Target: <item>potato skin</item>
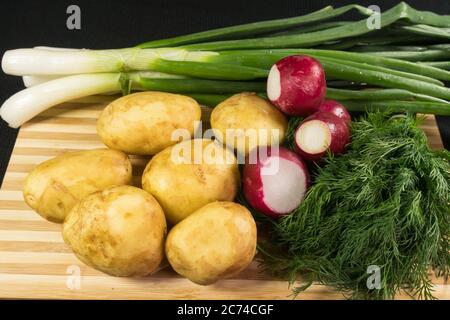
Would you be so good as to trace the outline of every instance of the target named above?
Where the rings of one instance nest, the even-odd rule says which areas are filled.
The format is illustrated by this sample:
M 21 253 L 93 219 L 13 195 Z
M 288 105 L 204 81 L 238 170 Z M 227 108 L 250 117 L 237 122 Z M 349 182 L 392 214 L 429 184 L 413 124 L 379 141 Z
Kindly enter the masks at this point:
M 278 129 L 280 134 L 278 143 L 282 143 L 286 134 L 287 126 L 287 119 L 278 109 L 269 102 L 253 93 L 240 93 L 229 98 L 222 102 L 213 109 L 210 120 L 212 128 L 222 136 L 223 143 L 233 147 L 241 153 L 247 155 L 255 146 L 273 145 L 276 141 L 271 139 L 271 129 Z M 260 139 L 250 139 L 247 135 L 236 136 L 231 141 L 227 141 L 226 132 L 227 129 L 240 129 L 244 130 L 251 129 L 258 130 L 263 129 L 267 129 L 267 143 Z
M 119 185 L 130 184 L 132 179 L 132 168 L 131 163 L 127 155 L 121 152 L 107 149 L 99 149 L 66 153 L 44 162 L 39 165 L 29 173 L 24 183 L 23 192 L 24 200 L 29 206 L 43 217 L 48 220 L 61 223 L 72 208 L 76 203 L 92 193 L 114 185 Z
M 221 279 L 233 276 L 246 268 L 254 258 L 256 250 L 257 230 L 255 222 L 248 209 L 236 203 L 230 202 L 213 202 L 201 208 L 182 221 L 170 230 L 166 243 L 166 255 L 170 264 L 177 273 L 200 285 L 209 285 Z
M 94 193 L 76 205 L 68 215 L 63 225 L 63 239 L 69 245 L 80 260 L 90 266 L 114 276 L 145 276 L 155 271 L 162 261 L 164 254 L 164 244 L 166 233 L 166 223 L 163 211 L 153 196 L 138 188 L 130 186 L 116 186 Z
M 231 152 L 211 140 L 203 139 L 195 139 L 182 142 L 174 146 L 165 149 L 152 158 L 145 168 L 142 178 L 142 187 L 156 198 L 163 208 L 169 223 L 176 224 L 190 214 L 208 203 L 216 201 L 232 201 L 237 193 L 239 182 L 239 172 L 236 158 Z M 195 148 L 206 154 L 209 149 L 215 152 L 222 152 L 230 157 L 230 162 L 218 163 L 204 161 L 196 164 L 193 158 Z M 191 150 L 191 156 L 183 152 L 179 158 L 189 163 L 176 163 L 171 156 L 175 148 Z
M 97 122 L 97 132 L 104 144 L 112 149 L 119 150 L 129 154 L 148 155 L 153 155 L 167 147 L 178 143 L 171 139 L 172 132 L 177 129 L 186 129 L 192 138 L 195 130 L 194 121 L 201 120 L 201 109 L 198 103 L 193 99 L 189 97 L 181 95 L 161 92 L 148 91 L 131 94 L 124 96 L 110 103 L 102 112 Z

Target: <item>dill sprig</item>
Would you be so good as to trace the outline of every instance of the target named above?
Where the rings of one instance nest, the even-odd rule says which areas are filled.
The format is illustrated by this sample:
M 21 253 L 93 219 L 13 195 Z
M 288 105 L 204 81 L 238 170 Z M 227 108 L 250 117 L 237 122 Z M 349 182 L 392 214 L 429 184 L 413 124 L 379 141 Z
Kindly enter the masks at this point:
M 295 148 L 295 132 L 298 127 L 303 119 L 302 117 L 290 117 L 288 123 L 285 139 L 284 146 L 292 150 L 296 149 Z
M 374 112 L 352 123 L 352 141 L 346 153 L 338 157 L 329 157 L 322 167 L 318 167 L 313 175 L 314 182 L 305 199 L 293 214 L 279 219 L 273 226 L 271 243 L 277 245 L 276 251 L 266 246 L 261 246 L 262 264 L 265 269 L 279 275 L 288 275 L 292 285 L 300 273 L 305 282 L 292 290 L 297 294 L 314 282 L 335 287 L 350 298 L 391 299 L 402 289 L 415 298 L 432 299 L 433 286 L 429 278 L 429 269 L 434 269 L 437 275 L 448 277 L 450 269 L 450 153 L 445 150 L 433 151 L 428 148 L 426 135 L 418 126 L 420 120 L 411 115 L 392 116 L 387 113 Z M 369 289 L 366 282 L 371 275 L 367 268 L 374 265 L 380 268 L 380 288 Z

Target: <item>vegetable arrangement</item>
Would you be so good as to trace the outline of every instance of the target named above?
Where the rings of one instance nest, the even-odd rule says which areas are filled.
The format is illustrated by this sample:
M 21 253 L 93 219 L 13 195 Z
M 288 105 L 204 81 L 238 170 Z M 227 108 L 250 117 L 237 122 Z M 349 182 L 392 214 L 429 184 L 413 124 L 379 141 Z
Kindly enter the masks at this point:
M 108 149 L 66 154 L 42 163 L 29 174 L 24 187 L 24 198 L 29 205 L 46 219 L 63 223 L 63 239 L 83 262 L 106 273 L 117 276 L 144 276 L 156 272 L 165 257 L 176 272 L 198 284 L 207 285 L 240 272 L 248 266 L 256 254 L 258 225 L 269 228 L 269 237 L 260 239 L 259 256 L 265 269 L 295 282 L 298 274 L 304 275 L 307 283 L 293 288 L 296 294 L 315 282 L 336 287 L 349 296 L 359 298 L 393 298 L 401 289 L 418 298 L 432 298 L 432 285 L 428 277 L 429 267 L 447 278 L 450 270 L 449 220 L 450 154 L 446 151 L 431 151 L 413 113 L 450 114 L 450 90 L 443 81 L 450 81 L 449 60 L 450 17 L 415 10 L 403 2 L 380 14 L 357 5 L 323 9 L 304 16 L 246 24 L 144 43 L 134 48 L 106 50 L 83 50 L 40 47 L 7 51 L 1 61 L 5 73 L 23 76 L 27 88 L 4 102 L 0 114 L 12 127 L 18 127 L 44 110 L 62 102 L 90 95 L 122 92 L 124 96 L 110 103 L 102 112 L 97 123 L 97 133 Z M 153 155 L 142 175 L 142 189 L 131 186 L 131 164 L 126 154 Z M 197 137 L 202 112 L 199 102 L 214 107 L 210 120 L 213 134 Z M 368 286 L 368 266 L 379 267 L 381 283 L 375 289 Z M 365 17 L 359 21 L 339 21 L 335 19 L 351 10 L 356 10 Z M 367 18 L 380 18 L 382 31 L 368 28 Z M 369 112 L 353 122 L 349 111 Z M 262 133 L 255 136 L 247 135 L 248 131 Z

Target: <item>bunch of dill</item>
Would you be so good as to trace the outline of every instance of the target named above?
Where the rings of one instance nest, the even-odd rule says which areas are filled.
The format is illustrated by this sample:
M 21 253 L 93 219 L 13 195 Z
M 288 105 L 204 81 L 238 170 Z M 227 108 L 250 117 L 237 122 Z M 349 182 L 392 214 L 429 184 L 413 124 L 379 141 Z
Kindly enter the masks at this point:
M 259 249 L 263 257 L 262 265 L 271 272 L 283 275 L 288 274 L 293 284 L 299 273 L 307 281 L 293 289 L 296 294 L 307 288 L 313 281 L 340 289 L 347 297 L 369 299 L 392 299 L 401 289 L 416 298 L 432 299 L 432 284 L 429 278 L 430 268 L 441 276 L 448 277 L 450 269 L 450 153 L 446 151 L 433 151 L 428 148 L 426 135 L 418 126 L 419 121 L 412 115 L 392 115 L 376 112 L 352 123 L 352 141 L 346 153 L 338 157 L 329 157 L 323 166 L 318 167 L 314 175 L 314 182 L 305 199 L 294 213 L 281 219 L 273 226 L 271 243 L 276 245 L 276 254 L 271 247 L 263 246 Z M 369 287 L 370 265 L 379 268 L 379 285 Z

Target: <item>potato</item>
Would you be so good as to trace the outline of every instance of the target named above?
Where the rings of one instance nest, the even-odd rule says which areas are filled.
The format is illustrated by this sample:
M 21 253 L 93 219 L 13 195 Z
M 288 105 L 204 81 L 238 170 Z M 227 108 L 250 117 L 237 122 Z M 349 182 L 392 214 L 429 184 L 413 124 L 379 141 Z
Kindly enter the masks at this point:
M 155 155 L 145 168 L 142 178 L 143 189 L 151 193 L 156 198 L 163 208 L 167 219 L 171 224 L 176 224 L 190 214 L 208 203 L 219 200 L 230 201 L 234 199 L 239 185 L 239 172 L 237 162 L 233 153 L 211 140 L 201 139 L 195 139 L 182 142 L 166 149 Z M 210 151 L 212 156 L 208 157 Z M 198 156 L 196 161 L 195 154 Z
M 244 206 L 231 202 L 213 202 L 199 209 L 170 230 L 166 243 L 166 255 L 170 264 L 176 272 L 194 282 L 203 285 L 208 285 L 224 278 L 230 277 L 240 272 L 248 266 L 255 256 L 257 237 L 257 231 L 255 222 L 251 214 Z
M 193 122 L 201 120 L 201 109 L 197 102 L 191 98 L 186 96 L 175 94 L 159 92 L 149 92 L 147 91 L 124 96 L 114 101 L 105 108 L 101 114 L 97 122 L 97 130 L 98 134 L 105 145 L 112 149 L 119 150 L 129 154 L 148 155 L 153 155 L 167 147 L 178 143 L 170 138 L 175 129 L 183 129 L 189 138 L 193 136 L 197 125 Z
M 62 222 L 68 213 L 76 203 L 90 194 L 114 185 L 122 185 L 131 183 L 132 175 L 132 167 L 127 155 L 119 151 L 104 149 L 92 150 L 66 153 L 44 162 L 39 165 L 31 171 L 24 182 L 23 195 L 26 203 L 34 210 L 46 219 L 56 222 Z
M 211 127 L 218 136 L 217 137 L 230 147 L 235 149 L 242 154 L 247 155 L 255 146 L 265 146 L 283 142 L 287 128 L 287 120 L 283 114 L 275 107 L 267 101 L 252 93 L 243 93 L 234 95 L 217 105 L 212 112 L 211 117 Z M 227 138 L 227 130 L 235 130 Z M 278 130 L 279 136 L 273 135 L 276 131 L 271 130 Z
M 114 276 L 145 276 L 155 271 L 162 261 L 164 254 L 164 244 L 166 233 L 166 223 L 163 210 L 153 196 L 138 188 L 130 186 L 116 186 L 94 193 L 75 205 L 67 217 L 63 225 L 63 238 L 81 261 L 94 268 Z

